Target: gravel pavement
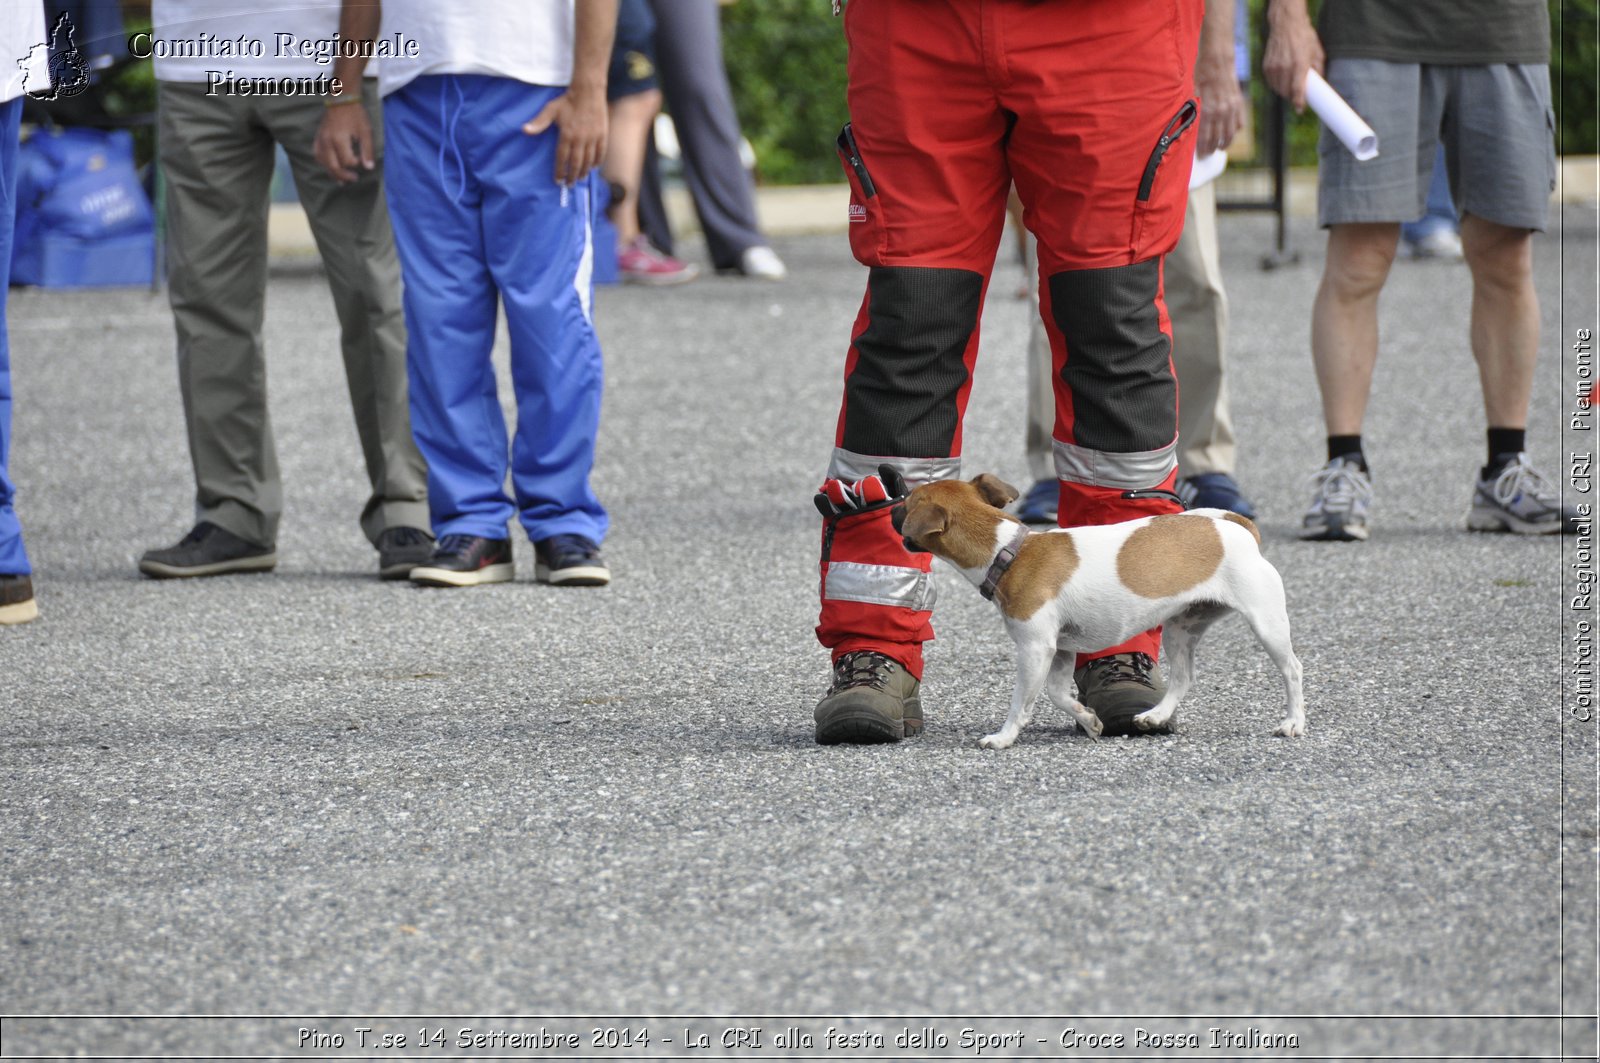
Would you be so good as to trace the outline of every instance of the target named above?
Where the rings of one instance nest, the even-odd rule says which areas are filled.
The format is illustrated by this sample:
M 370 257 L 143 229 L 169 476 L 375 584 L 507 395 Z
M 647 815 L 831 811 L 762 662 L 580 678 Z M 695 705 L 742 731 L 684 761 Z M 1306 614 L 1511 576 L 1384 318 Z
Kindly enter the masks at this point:
M 356 520 L 366 488 L 322 276 L 304 265 L 274 271 L 265 334 L 287 500 L 276 573 L 173 583 L 141 579 L 134 559 L 188 529 L 192 490 L 164 298 L 144 292 L 12 292 L 16 479 L 43 617 L 0 635 L 0 997 L 5 1055 L 300 1057 L 376 1053 L 371 1037 L 408 1030 L 407 1059 L 494 1054 L 778 1056 L 809 1038 L 818 1057 L 916 1057 L 1025 1055 L 1224 1055 L 1594 1057 L 1596 987 L 1596 723 L 1579 719 L 1570 640 L 1593 615 L 1569 608 L 1579 544 L 1463 531 L 1483 431 L 1464 266 L 1400 261 L 1383 300 L 1383 355 L 1367 432 L 1378 495 L 1369 544 L 1299 543 L 1294 537 L 1323 441 L 1307 337 L 1322 240 L 1306 220 L 1293 230 L 1301 265 L 1263 273 L 1266 218 L 1223 216 L 1241 481 L 1260 507 L 1267 554 L 1284 575 L 1308 699 L 1309 733 L 1300 741 L 1272 738 L 1282 692 L 1271 662 L 1236 618 L 1213 629 L 1177 736 L 1090 742 L 1047 707 L 1009 752 L 975 747 L 1006 712 L 1012 651 L 991 607 L 946 568 L 925 687 L 926 735 L 890 748 L 818 748 L 809 716 L 828 674 L 814 637 L 818 522 L 810 500 L 833 440 L 844 342 L 865 281 L 840 235 L 780 241 L 793 276 L 780 286 L 709 275 L 679 290 L 605 289 L 596 302 L 609 373 L 596 487 L 614 515 L 609 589 L 554 589 L 533 583 L 532 551 L 518 533 L 517 583 L 451 592 L 382 583 Z M 1535 249 L 1544 325 L 1529 449 L 1560 480 L 1594 434 L 1567 433 L 1578 327 L 1595 328 L 1596 215 L 1573 206 Z M 965 466 L 1024 484 L 1022 272 L 1005 254 L 989 293 L 983 351 L 969 409 Z M 886 1037 L 825 1045 L 825 1028 Z

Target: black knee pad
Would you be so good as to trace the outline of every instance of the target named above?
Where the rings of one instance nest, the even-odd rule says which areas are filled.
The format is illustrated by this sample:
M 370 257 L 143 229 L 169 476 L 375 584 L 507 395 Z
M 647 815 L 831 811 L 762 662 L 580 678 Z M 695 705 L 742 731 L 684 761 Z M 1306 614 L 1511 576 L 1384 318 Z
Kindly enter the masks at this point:
M 845 418 L 842 447 L 858 454 L 912 457 L 942 457 L 950 455 L 960 418 L 957 395 L 970 377 L 964 356 L 978 323 L 984 279 L 981 273 L 964 269 L 921 267 L 873 267 L 868 275 L 868 324 L 854 342 L 858 358 L 845 386 Z
M 1160 279 L 1159 257 L 1125 266 L 1065 271 L 1048 277 L 1054 322 L 1064 336 L 1067 355 L 1061 376 L 1073 398 L 1073 442 L 1082 447 L 1112 453 L 1153 451 L 1171 445 L 1177 433 L 1177 389 L 1171 363 L 1171 341 L 1161 330 L 1156 302 Z

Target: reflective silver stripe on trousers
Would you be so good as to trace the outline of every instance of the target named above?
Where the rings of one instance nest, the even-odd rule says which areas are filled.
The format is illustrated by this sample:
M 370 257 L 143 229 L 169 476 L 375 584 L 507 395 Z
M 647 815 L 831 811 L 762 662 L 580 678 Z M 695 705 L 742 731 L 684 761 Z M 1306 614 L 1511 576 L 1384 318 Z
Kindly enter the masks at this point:
M 822 596 L 824 600 L 849 601 L 923 611 L 932 609 L 935 598 L 935 588 L 930 574 L 914 568 L 831 561 L 827 564 Z
M 1136 490 L 1157 487 L 1176 467 L 1176 442 L 1154 451 L 1119 453 L 1098 451 L 1054 440 L 1052 449 L 1058 479 L 1095 486 Z
M 928 481 L 958 478 L 961 470 L 960 457 L 936 458 L 916 458 L 864 455 L 839 448 L 835 448 L 826 474 L 827 478 L 852 482 L 878 473 L 879 464 L 888 464 L 896 468 L 911 486 Z

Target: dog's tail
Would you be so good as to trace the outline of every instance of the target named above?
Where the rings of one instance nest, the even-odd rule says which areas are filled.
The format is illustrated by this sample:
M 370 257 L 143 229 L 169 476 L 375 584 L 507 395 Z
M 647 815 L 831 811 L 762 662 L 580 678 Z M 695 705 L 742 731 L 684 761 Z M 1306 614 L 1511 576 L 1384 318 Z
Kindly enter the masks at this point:
M 1222 512 L 1222 517 L 1243 527 L 1251 533 L 1259 547 L 1261 543 L 1261 536 L 1254 522 L 1248 518 L 1233 512 Z

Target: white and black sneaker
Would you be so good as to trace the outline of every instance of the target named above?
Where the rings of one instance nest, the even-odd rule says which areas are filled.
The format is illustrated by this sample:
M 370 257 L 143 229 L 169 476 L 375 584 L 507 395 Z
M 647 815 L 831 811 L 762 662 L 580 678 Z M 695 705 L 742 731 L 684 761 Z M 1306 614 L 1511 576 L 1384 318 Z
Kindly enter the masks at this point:
M 1550 481 L 1528 463 L 1526 452 L 1505 456 L 1505 463 L 1497 470 L 1487 470 L 1477 480 L 1467 523 L 1468 530 L 1532 535 L 1555 534 L 1573 534 L 1577 532 L 1578 518 L 1575 509 L 1561 505 L 1557 491 Z
M 1342 455 L 1331 460 L 1313 476 L 1314 498 L 1303 519 L 1299 538 L 1307 540 L 1342 541 L 1365 541 L 1368 537 L 1368 515 L 1373 493 L 1370 477 L 1357 456 Z
M 601 586 L 610 583 L 610 573 L 597 544 L 584 536 L 576 534 L 560 534 L 535 542 L 536 558 L 536 579 L 554 585 L 579 586 Z
M 427 562 L 410 570 L 409 579 L 415 583 L 441 587 L 460 587 L 511 581 L 514 577 L 514 564 L 510 541 L 466 534 L 449 534 L 440 539 Z

